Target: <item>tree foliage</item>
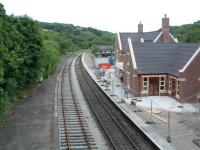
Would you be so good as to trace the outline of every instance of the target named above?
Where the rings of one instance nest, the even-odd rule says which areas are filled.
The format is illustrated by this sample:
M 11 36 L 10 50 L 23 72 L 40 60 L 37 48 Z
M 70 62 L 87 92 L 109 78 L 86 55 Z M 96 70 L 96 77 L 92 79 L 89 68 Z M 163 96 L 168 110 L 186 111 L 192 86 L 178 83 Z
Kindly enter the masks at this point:
M 41 23 L 33 20 L 27 16 L 21 16 L 19 17 L 6 15 L 5 9 L 0 2 L 0 120 L 7 107 L 14 100 L 21 95 L 22 92 L 30 88 L 38 83 L 44 77 L 48 77 L 56 68 L 59 60 L 62 55 L 68 52 L 83 49 L 89 48 L 93 45 L 100 44 L 114 44 L 114 34 L 107 32 L 98 30 L 91 28 L 83 28 L 78 26 L 74 26 L 70 24 L 48 23 Z
M 0 3 L 0 117 L 5 110 L 7 105 L 12 101 L 18 97 L 22 91 L 38 83 L 38 82 L 45 72 L 45 66 L 46 62 L 42 61 L 46 55 L 44 52 L 43 47 L 41 32 L 41 27 L 37 22 L 26 16 L 21 17 L 7 16 L 3 7 Z
M 170 28 L 171 33 L 176 37 L 177 37 L 178 40 L 183 43 L 200 43 L 200 21 L 197 21 L 192 24 L 188 24 L 180 26 L 174 26 Z
M 103 31 L 98 30 L 90 27 L 88 28 L 81 27 L 79 26 L 75 26 L 70 24 L 52 23 L 43 23 L 45 22 L 41 23 L 42 27 L 48 32 L 56 32 L 58 38 L 56 39 L 60 46 L 60 52 L 61 50 L 63 54 L 64 53 L 67 51 L 72 51 L 76 49 L 86 49 L 90 48 L 94 45 L 114 45 L 115 35 L 109 32 Z

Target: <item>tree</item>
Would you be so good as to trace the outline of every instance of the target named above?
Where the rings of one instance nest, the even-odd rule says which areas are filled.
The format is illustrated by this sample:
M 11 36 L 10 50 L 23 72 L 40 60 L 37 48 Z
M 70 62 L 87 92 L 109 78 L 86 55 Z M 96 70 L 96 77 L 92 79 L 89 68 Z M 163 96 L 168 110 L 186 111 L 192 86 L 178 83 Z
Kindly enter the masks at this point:
M 198 22 L 194 22 L 193 24 L 189 24 L 180 26 L 175 26 L 170 28 L 171 33 L 176 37 L 177 37 L 180 42 L 187 43 L 199 43 L 200 41 L 200 21 L 196 21 Z

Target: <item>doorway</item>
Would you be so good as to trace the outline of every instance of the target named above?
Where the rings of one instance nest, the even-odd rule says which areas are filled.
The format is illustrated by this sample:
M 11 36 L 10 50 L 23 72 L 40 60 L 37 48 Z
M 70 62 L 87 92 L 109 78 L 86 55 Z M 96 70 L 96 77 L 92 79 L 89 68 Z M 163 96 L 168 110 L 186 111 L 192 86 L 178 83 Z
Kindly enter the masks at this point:
M 159 77 L 149 77 L 149 94 L 147 95 L 151 96 L 154 96 L 159 95 Z

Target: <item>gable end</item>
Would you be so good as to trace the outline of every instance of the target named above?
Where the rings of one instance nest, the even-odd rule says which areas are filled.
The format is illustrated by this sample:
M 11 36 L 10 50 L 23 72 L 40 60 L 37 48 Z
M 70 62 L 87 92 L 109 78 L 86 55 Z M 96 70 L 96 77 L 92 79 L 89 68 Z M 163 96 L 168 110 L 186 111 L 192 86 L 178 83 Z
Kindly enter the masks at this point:
M 200 47 L 199 47 L 189 60 L 184 66 L 181 70 L 178 71 L 182 73 L 183 72 L 184 72 L 191 63 L 199 53 L 200 51 Z
M 133 69 L 137 69 L 136 61 L 134 53 L 132 44 L 131 39 L 132 38 L 128 38 L 128 43 L 131 56 L 132 64 L 133 62 Z
M 117 32 L 118 43 L 119 45 L 119 50 L 122 50 L 122 47 L 121 40 L 119 32 Z

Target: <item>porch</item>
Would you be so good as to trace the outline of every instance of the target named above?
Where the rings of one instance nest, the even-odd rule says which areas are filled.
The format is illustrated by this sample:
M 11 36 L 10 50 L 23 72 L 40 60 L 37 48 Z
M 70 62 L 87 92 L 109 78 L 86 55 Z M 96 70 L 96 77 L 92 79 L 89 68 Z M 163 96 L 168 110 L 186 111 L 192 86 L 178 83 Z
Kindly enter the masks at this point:
M 180 94 L 179 88 L 180 90 L 180 79 L 176 77 L 169 75 L 141 75 L 141 89 L 140 94 L 146 96 L 153 96 L 168 95 L 176 98 L 178 99 L 180 98 L 179 94 Z

